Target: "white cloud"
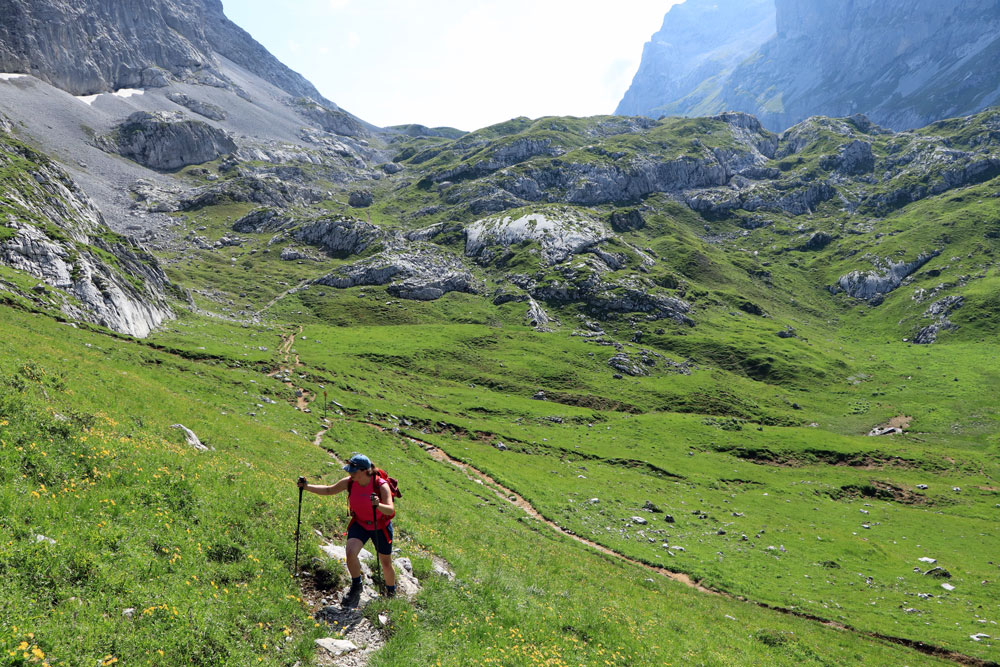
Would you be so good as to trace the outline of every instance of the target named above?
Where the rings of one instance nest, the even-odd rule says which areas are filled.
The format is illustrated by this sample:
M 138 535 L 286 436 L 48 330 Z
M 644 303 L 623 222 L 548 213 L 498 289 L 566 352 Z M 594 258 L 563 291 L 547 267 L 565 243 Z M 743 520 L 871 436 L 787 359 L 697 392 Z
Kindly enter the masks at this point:
M 327 0 L 327 4 L 329 9 L 333 11 L 337 11 L 341 10 L 345 8 L 350 4 L 350 0 Z

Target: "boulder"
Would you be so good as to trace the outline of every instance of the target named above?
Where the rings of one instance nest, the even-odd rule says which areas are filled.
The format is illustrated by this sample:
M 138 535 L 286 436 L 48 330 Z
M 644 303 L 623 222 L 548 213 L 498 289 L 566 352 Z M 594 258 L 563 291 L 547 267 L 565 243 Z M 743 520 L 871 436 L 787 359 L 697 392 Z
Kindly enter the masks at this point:
M 828 170 L 833 170 L 845 175 L 860 175 L 873 172 L 875 164 L 875 157 L 872 151 L 872 145 L 868 142 L 857 139 L 840 147 L 836 155 L 828 155 L 821 159 L 820 166 Z
M 235 222 L 232 227 L 233 231 L 244 233 L 271 233 L 288 228 L 293 222 L 291 218 L 272 208 L 265 208 L 252 211 Z
M 365 208 L 371 206 L 374 202 L 374 197 L 370 191 L 354 191 L 350 193 L 348 202 L 350 206 L 357 208 Z
M 225 131 L 200 121 L 187 119 L 181 113 L 153 112 L 140 111 L 133 114 L 115 128 L 112 133 L 101 138 L 98 142 L 102 148 L 119 154 L 153 170 L 172 171 L 190 165 L 208 162 L 236 150 L 236 144 Z
M 414 575 L 410 558 L 396 558 L 393 562 L 396 578 L 397 594 L 408 598 L 412 598 L 419 593 L 422 588 L 418 580 Z
M 798 250 L 805 251 L 816 251 L 821 250 L 834 240 L 833 236 L 825 232 L 820 231 L 812 234 L 807 241 L 797 248 Z
M 616 211 L 611 214 L 610 219 L 610 223 L 612 228 L 615 232 L 622 233 L 638 230 L 644 228 L 646 224 L 644 218 L 638 210 L 633 209 L 622 211 Z

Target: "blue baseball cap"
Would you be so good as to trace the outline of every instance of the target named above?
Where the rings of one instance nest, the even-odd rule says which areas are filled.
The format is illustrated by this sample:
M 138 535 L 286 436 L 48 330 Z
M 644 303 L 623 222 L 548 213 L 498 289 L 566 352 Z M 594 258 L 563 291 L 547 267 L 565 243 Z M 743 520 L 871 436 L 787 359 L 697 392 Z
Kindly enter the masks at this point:
M 362 470 L 367 470 L 372 467 L 372 463 L 368 457 L 362 454 L 354 454 L 349 460 L 348 464 L 343 467 L 344 470 L 350 473 L 356 472 Z

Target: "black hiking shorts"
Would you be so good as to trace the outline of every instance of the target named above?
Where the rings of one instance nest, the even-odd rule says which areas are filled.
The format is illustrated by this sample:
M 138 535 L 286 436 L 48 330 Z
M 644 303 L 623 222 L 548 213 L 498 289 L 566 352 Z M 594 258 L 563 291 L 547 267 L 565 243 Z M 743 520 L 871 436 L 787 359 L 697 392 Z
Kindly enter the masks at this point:
M 378 553 L 386 555 L 391 555 L 392 551 L 393 527 L 391 521 L 382 529 L 368 531 L 357 522 L 352 522 L 347 531 L 347 538 L 350 539 L 354 538 L 360 540 L 364 546 L 370 538 L 372 540 Z

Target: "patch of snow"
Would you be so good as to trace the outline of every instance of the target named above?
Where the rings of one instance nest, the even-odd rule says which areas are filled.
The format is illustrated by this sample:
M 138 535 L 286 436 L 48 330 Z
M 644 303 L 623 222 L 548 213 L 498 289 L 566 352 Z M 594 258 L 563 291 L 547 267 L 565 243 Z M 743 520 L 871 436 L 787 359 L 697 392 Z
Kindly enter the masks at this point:
M 144 89 L 135 89 L 123 88 L 110 93 L 101 93 L 83 96 L 76 96 L 77 99 L 89 105 L 93 105 L 97 98 L 105 94 L 111 94 L 117 97 L 124 98 L 128 98 L 133 96 L 146 94 Z
M 27 74 L 19 73 L 0 73 L 0 80 L 12 80 L 27 77 Z

